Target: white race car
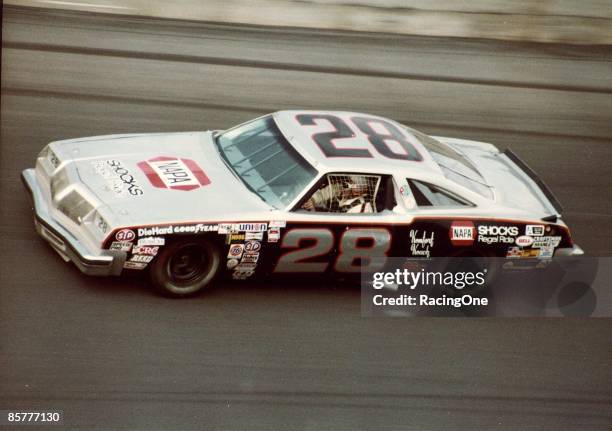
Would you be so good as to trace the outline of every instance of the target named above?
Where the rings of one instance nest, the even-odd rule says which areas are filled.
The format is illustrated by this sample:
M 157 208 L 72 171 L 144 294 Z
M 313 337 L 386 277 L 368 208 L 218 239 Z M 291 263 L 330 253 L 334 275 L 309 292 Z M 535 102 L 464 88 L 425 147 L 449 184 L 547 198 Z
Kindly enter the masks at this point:
M 217 275 L 242 279 L 274 274 L 352 274 L 381 263 L 372 257 L 498 256 L 513 259 L 531 257 L 549 259 L 556 255 L 580 255 L 583 251 L 573 243 L 567 227 L 561 220 L 561 207 L 543 182 L 509 150 L 501 152 L 491 144 L 450 138 L 431 137 L 386 118 L 353 112 L 278 111 L 224 131 L 152 134 L 115 135 L 52 142 L 38 156 L 36 168 L 23 171 L 22 178 L 33 199 L 37 231 L 67 261 L 72 261 L 85 273 L 93 275 L 119 275 L 126 270 L 148 270 L 154 287 L 169 296 L 188 296 L 210 286 Z

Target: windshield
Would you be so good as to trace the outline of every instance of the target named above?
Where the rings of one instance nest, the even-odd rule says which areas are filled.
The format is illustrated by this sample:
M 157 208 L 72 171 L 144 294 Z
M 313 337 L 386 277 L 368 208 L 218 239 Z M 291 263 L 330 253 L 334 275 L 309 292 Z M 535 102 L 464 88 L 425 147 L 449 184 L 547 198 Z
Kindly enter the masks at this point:
M 317 175 L 317 171 L 292 147 L 279 130 L 271 116 L 267 116 L 229 130 L 218 136 L 216 140 L 221 154 L 229 165 L 249 189 L 261 197 L 264 201 L 278 209 L 283 209 L 292 202 Z
M 475 192 L 488 199 L 493 199 L 493 194 L 491 189 L 485 182 L 483 178 L 470 160 L 453 147 L 440 142 L 429 136 L 413 129 L 406 127 L 410 132 L 416 136 L 429 152 L 440 167 L 446 178 L 467 188 Z

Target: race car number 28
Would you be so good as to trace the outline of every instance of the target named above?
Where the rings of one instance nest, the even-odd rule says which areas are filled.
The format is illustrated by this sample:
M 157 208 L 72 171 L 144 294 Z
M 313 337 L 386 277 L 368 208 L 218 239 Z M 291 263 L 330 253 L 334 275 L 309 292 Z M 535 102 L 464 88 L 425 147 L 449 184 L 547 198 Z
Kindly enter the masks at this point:
M 364 270 L 370 270 L 374 271 L 383 267 L 385 263 L 383 259 L 371 259 L 386 256 L 391 244 L 391 236 L 388 230 L 383 228 L 351 229 L 344 231 L 339 239 L 338 254 L 334 262 L 324 261 L 313 261 L 313 259 L 325 256 L 332 250 L 335 240 L 333 232 L 326 228 L 303 228 L 288 231 L 282 240 L 281 249 L 295 249 L 282 255 L 276 265 L 274 272 L 279 273 L 289 273 L 293 272 L 306 273 L 323 272 L 333 265 L 333 269 L 338 272 L 355 273 Z M 303 243 L 313 241 L 311 245 L 300 249 Z
M 392 123 L 379 118 L 354 116 L 349 119 L 357 127 L 356 131 L 343 119 L 334 115 L 326 114 L 301 114 L 296 116 L 297 122 L 303 126 L 317 126 L 316 120 L 324 120 L 330 123 L 334 127 L 335 131 L 322 132 L 313 134 L 312 138 L 326 157 L 373 157 L 370 151 L 366 148 L 339 148 L 334 144 L 334 140 L 355 138 L 357 130 L 366 135 L 369 142 L 378 153 L 387 158 L 414 161 L 421 161 L 422 157 L 415 147 L 410 143 L 404 133 Z M 398 153 L 389 146 L 388 142 L 396 142 L 402 150 Z

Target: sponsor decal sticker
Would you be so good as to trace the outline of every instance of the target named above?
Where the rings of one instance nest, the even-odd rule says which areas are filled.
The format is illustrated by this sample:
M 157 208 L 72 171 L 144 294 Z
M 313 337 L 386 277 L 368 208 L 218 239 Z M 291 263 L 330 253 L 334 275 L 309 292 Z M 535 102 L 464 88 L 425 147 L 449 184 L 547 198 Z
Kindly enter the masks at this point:
M 250 271 L 254 270 L 257 266 L 257 264 L 255 263 L 248 263 L 242 262 L 237 266 L 236 265 L 235 270 L 239 270 L 242 271 L 246 270 Z
M 258 241 L 252 240 L 254 241 L 249 241 L 245 243 L 245 249 L 244 247 L 245 252 L 258 252 L 261 248 L 261 243 Z
M 271 228 L 282 228 L 286 227 L 286 221 L 281 221 L 278 220 L 274 221 L 270 221 L 269 226 Z
M 140 162 L 137 165 L 145 174 L 152 185 L 157 188 L 162 188 L 187 191 L 193 190 L 210 184 L 211 182 L 200 166 L 193 160 L 185 158 L 161 156 Z
M 218 234 L 228 234 L 231 225 L 223 223 L 218 225 Z
M 126 241 L 113 241 L 111 244 L 110 248 L 111 250 L 130 251 L 132 247 L 132 242 Z
M 133 254 L 144 255 L 153 256 L 157 255 L 159 248 L 159 246 L 144 246 L 138 245 L 140 246 L 134 246 L 134 247 L 132 251 Z
M 495 236 L 499 235 L 504 236 L 517 236 L 519 233 L 519 228 L 515 226 L 510 226 L 488 225 L 479 225 L 478 228 L 478 234 L 485 236 Z
M 434 245 L 434 232 L 429 233 L 424 231 L 414 230 L 411 229 L 409 232 L 410 242 L 410 251 L 413 256 L 419 256 L 430 258 L 430 250 Z
M 130 260 L 132 262 L 137 262 L 148 263 L 152 261 L 154 257 L 155 256 L 143 255 L 133 255 Z
M 546 247 L 542 247 L 540 250 L 540 252 L 538 258 L 543 259 L 549 259 L 553 257 L 554 253 L 554 247 L 550 247 L 548 246 Z
M 255 263 L 257 262 L 259 257 L 259 253 L 244 253 L 241 260 L 241 263 Z
M 151 246 L 161 246 L 165 245 L 165 238 L 161 237 L 146 237 L 144 238 L 140 238 L 137 243 L 137 245 L 142 246 L 148 245 Z
M 116 160 L 93 161 L 92 164 L 94 171 L 105 179 L 107 187 L 119 196 L 125 196 L 128 194 L 134 196 L 142 195 L 144 193 L 142 188 L 138 184 L 134 176 L 130 173 L 128 169 L 124 167 L 120 161 Z
M 531 236 L 537 237 L 538 236 L 543 236 L 545 233 L 545 226 L 543 225 L 526 225 L 526 235 Z
M 518 247 L 510 247 L 507 252 L 506 258 L 520 258 L 521 256 L 522 250 Z
M 232 275 L 232 278 L 236 280 L 243 280 L 253 275 L 254 271 L 253 270 L 249 270 L 243 271 L 244 270 L 240 270 L 238 271 L 234 271 Z
M 267 223 L 236 223 L 230 224 L 226 223 L 218 224 L 218 233 L 221 234 L 235 233 L 244 232 L 248 233 L 255 232 L 265 232 L 268 226 Z
M 244 239 L 247 240 L 259 240 L 259 241 L 263 240 L 263 232 L 246 232 L 245 235 Z
M 506 257 L 509 258 L 530 258 L 539 257 L 540 253 L 540 249 L 530 249 L 526 250 L 519 247 L 513 246 L 508 249 Z
M 128 261 L 126 262 L 125 262 L 123 267 L 127 269 L 129 269 L 142 270 L 146 268 L 147 264 L 145 263 Z
M 278 242 L 280 238 L 280 229 L 276 228 L 274 228 L 267 231 L 267 238 L 268 242 Z
M 194 234 L 217 231 L 219 225 L 211 225 L 199 223 L 198 224 L 188 225 L 180 225 L 158 226 L 147 228 L 138 228 L 138 236 L 140 237 L 164 235 L 185 233 Z
M 238 231 L 241 232 L 263 232 L 267 230 L 267 223 L 241 223 L 237 225 L 238 227 Z
M 451 242 L 454 246 L 469 246 L 473 244 L 474 240 L 474 233 L 475 229 L 474 224 L 470 221 L 453 221 L 450 227 L 449 235 Z
M 229 250 L 227 258 L 234 258 L 238 259 L 243 255 L 244 249 L 244 244 L 231 244 Z
M 511 244 L 515 243 L 515 237 L 519 232 L 519 228 L 515 226 L 484 225 L 480 225 L 478 228 L 478 242 L 489 244 L 502 243 Z
M 517 238 L 516 239 L 516 245 L 520 246 L 521 247 L 526 247 L 531 246 L 534 242 L 534 241 L 533 237 L 528 236 L 524 235 Z
M 122 229 L 118 231 L 117 231 L 115 235 L 115 239 L 118 241 L 128 241 L 130 242 L 134 240 L 136 236 L 134 232 L 135 231 L 133 231 L 129 229 Z
M 557 247 L 560 243 L 562 237 L 558 236 L 551 236 L 549 237 L 538 237 L 534 238 L 534 243 L 533 241 L 532 247 L 537 248 L 553 247 L 553 248 Z
M 235 234 L 230 234 L 229 237 L 230 241 L 243 241 L 246 239 L 246 235 L 244 233 L 240 234 L 239 234 L 233 233 Z
M 236 267 L 237 266 L 239 262 L 237 259 L 233 258 L 227 261 L 227 267 L 228 269 L 232 269 Z

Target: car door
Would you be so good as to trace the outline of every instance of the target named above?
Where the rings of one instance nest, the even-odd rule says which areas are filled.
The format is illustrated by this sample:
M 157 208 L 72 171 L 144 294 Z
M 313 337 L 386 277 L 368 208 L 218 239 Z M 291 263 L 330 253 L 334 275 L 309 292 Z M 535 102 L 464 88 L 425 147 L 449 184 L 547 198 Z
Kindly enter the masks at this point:
M 385 263 L 379 257 L 389 256 L 392 250 L 394 233 L 398 223 L 406 223 L 405 213 L 397 213 L 393 210 L 397 203 L 397 189 L 391 176 L 382 174 L 337 172 L 325 175 L 295 206 L 290 212 L 288 219 L 279 239 L 277 248 L 269 251 L 268 272 L 277 275 L 306 274 L 328 274 L 343 275 L 358 274 L 365 267 L 372 269 Z M 323 205 L 319 202 L 317 210 L 308 210 L 308 201 L 319 195 L 331 195 L 331 192 L 320 192 L 325 188 L 339 189 L 343 187 L 336 185 L 345 180 L 346 189 L 350 192 Z M 359 177 L 367 185 L 366 196 L 361 202 L 350 191 L 360 188 L 348 185 L 349 177 Z M 347 201 L 349 205 L 343 205 L 343 201 Z

